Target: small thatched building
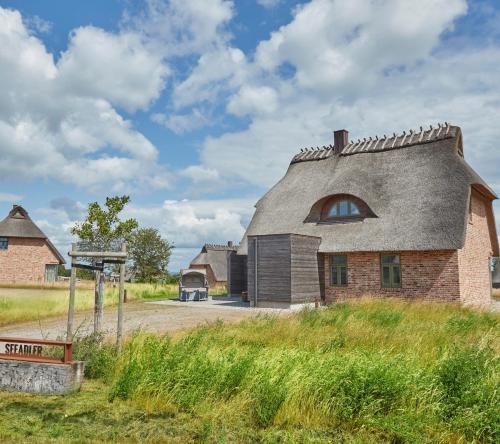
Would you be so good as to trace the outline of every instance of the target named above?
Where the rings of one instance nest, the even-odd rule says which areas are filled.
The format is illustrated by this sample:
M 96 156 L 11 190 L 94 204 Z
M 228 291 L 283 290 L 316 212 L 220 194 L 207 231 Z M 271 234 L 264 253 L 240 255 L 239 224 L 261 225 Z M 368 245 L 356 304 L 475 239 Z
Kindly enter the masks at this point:
M 226 286 L 228 279 L 228 255 L 232 252 L 236 251 L 237 247 L 233 245 L 231 241 L 226 245 L 205 244 L 198 255 L 191 261 L 189 268 L 192 269 L 205 269 L 208 285 L 212 288 L 219 286 Z
M 60 264 L 64 264 L 65 260 L 48 238 L 36 225 L 29 216 L 27 211 L 22 206 L 14 205 L 6 218 L 0 222 L 0 282 L 9 283 L 21 283 L 25 282 L 34 283 L 54 282 L 57 278 L 57 269 Z
M 472 170 L 463 157 L 462 133 L 459 127 L 446 124 L 428 130 L 412 131 L 390 137 L 371 138 L 349 143 L 347 130 L 336 131 L 334 144 L 321 148 L 303 150 L 293 158 L 285 176 L 257 202 L 255 213 L 236 254 L 247 260 L 240 260 L 240 272 L 247 275 L 249 296 L 258 306 L 284 306 L 321 299 L 327 302 L 364 296 L 418 298 L 443 301 L 461 301 L 469 303 L 488 303 L 490 298 L 491 288 L 488 258 L 500 255 L 492 205 L 497 197 L 490 187 Z

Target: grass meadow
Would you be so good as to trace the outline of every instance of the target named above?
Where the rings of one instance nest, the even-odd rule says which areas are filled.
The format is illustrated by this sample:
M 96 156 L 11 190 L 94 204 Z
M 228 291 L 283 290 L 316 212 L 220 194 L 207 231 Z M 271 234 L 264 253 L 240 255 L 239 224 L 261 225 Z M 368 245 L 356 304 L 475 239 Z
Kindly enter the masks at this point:
M 64 398 L 0 393 L 0 441 L 19 440 L 26 442 L 113 442 L 340 443 L 500 443 L 500 364 L 499 315 L 443 304 L 416 303 L 388 300 L 364 300 L 359 302 L 335 304 L 325 309 L 310 309 L 288 316 L 261 315 L 235 324 L 214 323 L 172 336 L 139 333 L 127 342 L 120 356 L 111 345 L 96 346 L 89 337 L 77 343 L 77 356 L 87 361 L 87 381 L 81 392 Z
M 68 283 L 59 284 L 46 286 L 34 285 L 21 285 L 1 286 L 0 291 L 0 326 L 26 321 L 34 321 L 44 318 L 67 314 L 69 294 Z M 167 285 L 155 284 L 125 283 L 128 300 L 153 300 L 178 298 L 178 286 L 174 284 Z M 94 281 L 82 281 L 77 287 L 75 301 L 75 311 L 81 311 L 92 309 L 94 304 Z M 104 306 L 112 306 L 118 304 L 118 288 L 106 283 Z M 225 288 L 211 290 L 212 295 L 225 294 Z

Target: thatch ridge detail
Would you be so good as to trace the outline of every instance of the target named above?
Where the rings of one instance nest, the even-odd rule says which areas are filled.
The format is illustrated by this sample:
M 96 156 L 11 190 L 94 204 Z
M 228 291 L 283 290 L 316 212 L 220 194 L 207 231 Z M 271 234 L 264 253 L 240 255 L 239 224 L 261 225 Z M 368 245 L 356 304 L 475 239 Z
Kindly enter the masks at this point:
M 410 129 L 399 134 L 394 133 L 389 137 L 385 135 L 359 139 L 356 141 L 350 141 L 342 150 L 338 155 L 345 156 L 363 153 L 384 151 L 417 145 L 424 144 L 455 137 L 460 130 L 459 127 L 453 126 L 446 122 L 442 123 L 438 123 L 436 127 L 431 126 L 426 131 L 421 125 L 419 131 Z M 291 163 L 294 163 L 315 160 L 322 160 L 330 157 L 335 154 L 335 147 L 331 144 L 327 146 L 304 148 L 298 154 L 293 157 Z M 459 153 L 463 156 L 463 152 Z

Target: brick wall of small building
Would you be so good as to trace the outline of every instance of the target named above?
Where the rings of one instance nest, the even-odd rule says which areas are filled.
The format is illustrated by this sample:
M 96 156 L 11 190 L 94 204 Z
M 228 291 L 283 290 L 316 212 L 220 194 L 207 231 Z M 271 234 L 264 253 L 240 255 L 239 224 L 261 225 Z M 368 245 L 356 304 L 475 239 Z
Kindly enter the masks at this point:
M 45 264 L 58 264 L 59 262 L 57 257 L 43 239 L 21 238 L 9 238 L 8 250 L 0 250 L 0 282 L 9 283 L 21 283 L 25 282 L 36 283 L 43 283 L 45 278 Z
M 460 294 L 458 271 L 458 254 L 456 250 L 439 250 L 435 251 L 412 251 L 400 252 L 401 274 L 401 288 L 381 288 L 380 254 L 376 252 L 343 253 L 347 255 L 348 283 L 347 287 L 331 287 L 330 255 L 324 254 L 325 280 L 325 292 L 326 302 L 363 297 L 396 297 L 408 299 L 420 299 L 451 302 L 459 300 Z
M 491 301 L 491 287 L 490 274 L 488 262 L 490 256 L 497 255 L 492 237 L 496 235 L 496 231 L 494 225 L 493 213 L 490 201 L 481 196 L 477 191 L 472 190 L 470 202 L 470 206 L 469 219 L 467 224 L 464 247 L 458 251 L 458 256 L 460 275 L 460 295 L 462 302 L 469 304 L 480 305 L 489 304 Z

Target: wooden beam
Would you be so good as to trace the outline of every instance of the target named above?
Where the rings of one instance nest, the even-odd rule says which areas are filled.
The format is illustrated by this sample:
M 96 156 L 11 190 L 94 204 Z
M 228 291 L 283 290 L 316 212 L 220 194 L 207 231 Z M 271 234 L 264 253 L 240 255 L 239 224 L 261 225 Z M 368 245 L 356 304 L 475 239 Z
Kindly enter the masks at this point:
M 126 262 L 125 260 L 119 259 L 103 259 L 103 264 L 125 264 Z
M 93 265 L 82 264 L 74 263 L 76 264 L 72 264 L 72 268 L 77 268 L 90 270 L 95 271 L 103 271 L 103 265 L 97 265 L 93 266 Z
M 122 252 L 101 251 L 97 252 L 77 251 L 76 250 L 68 253 L 70 257 L 82 257 L 105 258 L 122 258 L 126 259 L 127 257 L 127 253 L 122 251 Z

